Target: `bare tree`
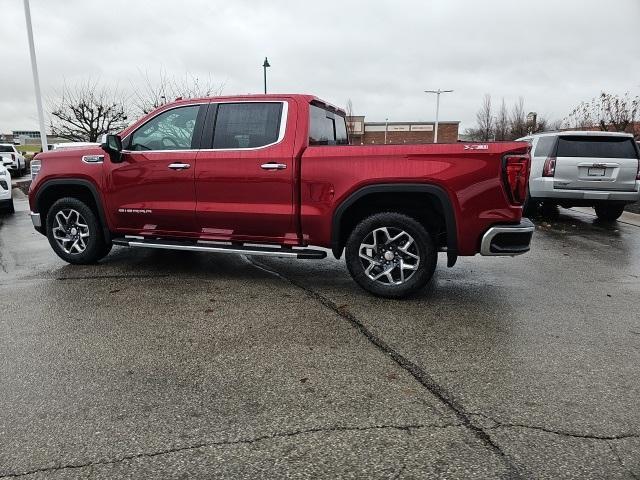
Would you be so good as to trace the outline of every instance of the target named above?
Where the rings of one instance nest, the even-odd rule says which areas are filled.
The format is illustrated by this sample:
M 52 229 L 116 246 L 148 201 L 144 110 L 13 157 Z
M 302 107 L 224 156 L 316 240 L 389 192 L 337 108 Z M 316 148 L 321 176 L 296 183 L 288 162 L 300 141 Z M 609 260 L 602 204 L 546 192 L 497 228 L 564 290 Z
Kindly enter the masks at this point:
M 509 134 L 512 140 L 525 136 L 529 133 L 528 128 L 528 124 L 524 107 L 524 99 L 521 97 L 515 102 L 512 108 L 510 116 L 510 121 Z
M 104 134 L 121 130 L 127 125 L 127 113 L 122 95 L 118 90 L 99 85 L 97 81 L 89 80 L 70 86 L 65 84 L 59 99 L 50 102 L 51 130 L 53 135 L 73 141 L 83 141 L 96 142 Z
M 495 120 L 495 139 L 500 141 L 509 140 L 510 125 L 508 112 L 504 98 L 503 97 L 501 105 Z
M 204 79 L 194 75 L 186 73 L 183 78 L 169 76 L 164 70 L 160 70 L 158 77 L 154 79 L 150 77 L 147 72 L 142 75 L 143 80 L 140 86 L 134 87 L 133 98 L 133 106 L 139 116 L 145 115 L 159 107 L 178 98 L 193 98 L 214 96 L 221 95 L 224 88 L 224 83 L 215 84 L 211 77 Z
M 581 128 L 592 129 L 597 128 L 603 131 L 632 132 L 633 125 L 640 115 L 640 96 L 631 96 L 628 92 L 623 95 L 619 95 L 608 93 L 603 91 L 597 98 L 593 98 L 590 102 L 582 102 L 574 108 L 564 120 L 564 126 L 570 128 Z
M 483 100 L 480 110 L 476 113 L 477 127 L 477 134 L 478 140 L 485 141 L 491 140 L 493 138 L 494 128 L 494 120 L 492 110 L 491 98 L 490 94 L 485 94 Z

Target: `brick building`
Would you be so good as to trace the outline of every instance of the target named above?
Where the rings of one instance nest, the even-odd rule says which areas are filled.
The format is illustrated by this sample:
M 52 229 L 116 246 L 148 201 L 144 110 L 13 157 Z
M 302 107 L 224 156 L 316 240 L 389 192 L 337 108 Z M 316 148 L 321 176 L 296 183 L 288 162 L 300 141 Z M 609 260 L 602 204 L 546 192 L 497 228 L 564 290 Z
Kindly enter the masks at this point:
M 386 139 L 386 144 L 398 144 L 411 143 L 415 144 L 426 143 L 433 143 L 435 122 L 364 122 L 364 116 L 352 116 L 347 118 L 351 144 L 384 144 Z M 438 143 L 454 143 L 458 141 L 459 121 L 439 121 L 438 130 Z

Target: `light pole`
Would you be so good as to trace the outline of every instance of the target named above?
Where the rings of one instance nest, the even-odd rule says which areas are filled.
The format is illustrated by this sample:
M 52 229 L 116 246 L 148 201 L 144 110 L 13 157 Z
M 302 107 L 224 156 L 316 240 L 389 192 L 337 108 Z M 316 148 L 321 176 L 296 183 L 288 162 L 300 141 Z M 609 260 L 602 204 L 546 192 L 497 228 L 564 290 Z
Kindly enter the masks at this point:
M 45 153 L 48 149 L 48 145 L 45 127 L 44 118 L 41 95 L 39 78 L 36 59 L 32 28 L 29 0 L 24 0 L 24 5 L 26 25 L 27 31 L 33 77 L 38 115 L 42 150 Z
M 385 129 L 384 142 L 385 146 L 387 144 L 387 140 L 388 124 L 388 118 L 386 118 L 385 121 Z
M 433 93 L 437 95 L 436 110 L 435 126 L 434 139 L 434 143 L 438 143 L 438 135 L 439 117 L 439 113 L 440 93 L 449 93 L 454 91 L 452 90 L 443 90 L 439 89 L 437 90 L 426 90 L 425 93 Z
M 268 61 L 267 57 L 266 56 L 263 64 L 264 80 L 264 94 L 267 94 L 267 82 L 266 69 L 271 66 Z

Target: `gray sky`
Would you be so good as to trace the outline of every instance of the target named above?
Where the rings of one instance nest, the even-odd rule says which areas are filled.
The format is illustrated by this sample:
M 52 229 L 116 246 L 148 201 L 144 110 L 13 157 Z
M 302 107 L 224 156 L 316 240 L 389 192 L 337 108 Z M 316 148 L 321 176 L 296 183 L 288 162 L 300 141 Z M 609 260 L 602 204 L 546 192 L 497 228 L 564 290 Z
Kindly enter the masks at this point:
M 296 1 L 202 0 L 127 0 L 30 0 L 43 95 L 53 99 L 65 81 L 71 84 L 90 77 L 128 92 L 142 82 L 145 71 L 153 78 L 162 68 L 170 75 L 189 74 L 225 83 L 224 94 L 259 93 L 262 88 L 262 62 L 266 54 L 271 62 L 267 77 L 271 92 L 312 93 L 342 107 L 350 97 L 356 113 L 366 115 L 368 121 L 431 120 L 435 117 L 435 98 L 422 93 L 425 89 L 448 88 L 456 91 L 442 98 L 440 120 L 462 120 L 461 129 L 472 126 L 484 93 L 490 93 L 497 105 L 503 96 L 510 104 L 523 95 L 526 111 L 535 111 L 551 119 L 561 119 L 580 101 L 590 99 L 604 89 L 611 92 L 640 94 L 640 0 L 538 0 L 531 2 L 510 0 Z M 22 0 L 0 0 L 0 59 L 0 131 L 38 128 Z

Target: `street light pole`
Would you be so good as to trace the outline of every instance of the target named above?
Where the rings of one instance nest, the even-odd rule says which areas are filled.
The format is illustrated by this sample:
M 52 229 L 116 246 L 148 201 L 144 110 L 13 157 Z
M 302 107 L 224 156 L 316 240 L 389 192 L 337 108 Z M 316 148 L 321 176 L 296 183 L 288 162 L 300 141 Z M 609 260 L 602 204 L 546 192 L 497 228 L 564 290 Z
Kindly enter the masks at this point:
M 434 143 L 438 143 L 438 139 L 439 117 L 439 113 L 440 93 L 449 93 L 454 91 L 452 90 L 443 90 L 439 89 L 437 90 L 426 90 L 425 93 L 435 93 L 437 97 L 436 106 L 435 130 L 434 135 Z
M 267 94 L 267 80 L 266 69 L 271 66 L 270 65 L 267 58 L 266 56 L 263 64 L 264 80 L 264 94 Z
M 45 127 L 39 78 L 36 59 L 35 51 L 32 28 L 29 0 L 24 0 L 24 5 L 26 25 L 27 31 L 33 78 L 35 91 L 38 116 L 39 122 L 42 151 L 45 152 L 48 150 L 48 145 Z

